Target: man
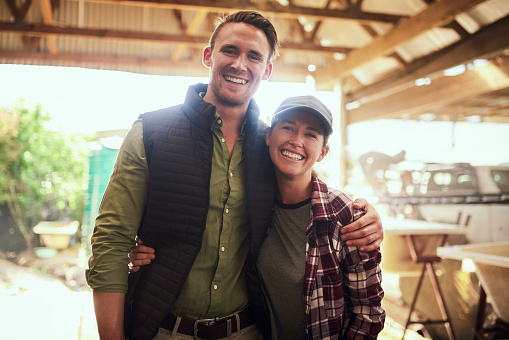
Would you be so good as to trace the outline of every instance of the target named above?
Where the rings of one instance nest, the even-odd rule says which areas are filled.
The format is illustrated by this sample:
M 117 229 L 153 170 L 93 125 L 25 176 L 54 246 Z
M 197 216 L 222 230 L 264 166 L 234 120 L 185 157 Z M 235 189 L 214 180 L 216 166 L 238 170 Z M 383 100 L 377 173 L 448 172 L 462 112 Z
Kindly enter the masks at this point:
M 155 249 L 157 256 L 150 265 L 129 277 L 129 293 L 126 305 L 126 337 L 137 339 L 164 338 L 170 334 L 178 339 L 209 338 L 261 339 L 261 332 L 267 334 L 267 315 L 251 313 L 249 307 L 261 303 L 261 294 L 255 262 L 269 222 L 275 193 L 275 177 L 264 140 L 266 125 L 258 119 L 259 111 L 252 98 L 262 80 L 268 79 L 272 72 L 272 60 L 277 53 L 277 35 L 271 23 L 257 12 L 243 11 L 228 16 L 217 26 L 203 54 L 203 62 L 210 70 L 209 85 L 200 84 L 190 87 L 184 104 L 141 115 L 128 134 L 119 153 L 111 179 L 102 201 L 92 241 L 93 252 L 87 273 L 87 280 L 92 289 L 100 339 L 123 339 L 124 301 L 127 288 L 127 256 L 138 234 L 146 245 Z M 364 245 L 365 250 L 377 248 L 384 236 L 378 214 L 367 204 L 365 218 L 345 228 L 354 245 Z

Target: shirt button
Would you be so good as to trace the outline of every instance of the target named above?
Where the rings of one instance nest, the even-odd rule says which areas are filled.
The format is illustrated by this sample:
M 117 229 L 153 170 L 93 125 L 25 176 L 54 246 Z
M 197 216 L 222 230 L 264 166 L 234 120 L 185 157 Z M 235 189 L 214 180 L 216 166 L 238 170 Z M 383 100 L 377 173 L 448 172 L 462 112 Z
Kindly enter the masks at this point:
M 218 119 L 217 122 L 219 124 L 223 123 L 222 122 L 221 119 Z
M 213 287 L 214 290 L 217 290 L 218 288 L 217 284 L 216 286 L 215 284 Z
M 223 247 L 225 246 L 221 247 L 221 251 L 224 252 L 225 251 L 225 247 Z
M 227 215 L 229 213 L 229 209 L 227 207 L 226 211 Z
M 223 139 L 222 137 L 221 142 L 224 143 L 225 141 L 224 137 Z
M 231 171 L 230 174 L 231 178 L 233 175 L 233 173 Z

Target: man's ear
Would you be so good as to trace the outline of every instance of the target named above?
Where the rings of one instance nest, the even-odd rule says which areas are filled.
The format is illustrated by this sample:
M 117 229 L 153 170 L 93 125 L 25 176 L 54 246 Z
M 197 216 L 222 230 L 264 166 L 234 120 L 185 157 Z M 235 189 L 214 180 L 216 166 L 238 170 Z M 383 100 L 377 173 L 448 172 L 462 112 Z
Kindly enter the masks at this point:
M 317 160 L 317 162 L 319 162 L 324 159 L 326 155 L 327 155 L 329 150 L 329 146 L 327 145 L 326 145 L 322 147 L 321 153 Z
M 210 46 L 208 46 L 204 49 L 203 54 L 202 61 L 203 65 L 209 68 L 210 68 L 211 64 L 211 56 L 212 50 Z
M 267 65 L 263 75 L 261 79 L 264 80 L 268 80 L 272 74 L 273 66 L 272 62 L 269 62 Z
M 265 137 L 265 141 L 267 146 L 269 146 L 270 134 L 271 130 L 270 132 L 270 127 L 267 127 Z

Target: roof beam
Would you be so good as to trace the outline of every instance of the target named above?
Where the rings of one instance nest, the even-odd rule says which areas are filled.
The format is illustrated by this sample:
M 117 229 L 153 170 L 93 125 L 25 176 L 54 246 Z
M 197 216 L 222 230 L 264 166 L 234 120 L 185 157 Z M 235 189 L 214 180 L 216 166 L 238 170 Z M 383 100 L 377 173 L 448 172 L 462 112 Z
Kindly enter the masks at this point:
M 393 118 L 400 118 L 405 115 L 415 115 L 432 112 L 443 106 L 455 104 L 478 96 L 509 87 L 509 57 L 505 56 L 497 58 L 497 63 L 491 63 L 487 65 L 477 67 L 462 74 L 452 77 L 443 77 L 433 80 L 430 85 L 422 86 L 416 86 L 389 96 L 364 104 L 357 108 L 348 111 L 348 123 L 354 123 L 372 119 Z
M 261 12 L 265 14 L 274 14 L 284 18 L 297 18 L 300 16 L 305 16 L 311 19 L 319 20 L 328 19 L 336 19 L 353 20 L 366 23 L 373 22 L 379 22 L 394 23 L 401 19 L 403 16 L 379 13 L 359 12 L 344 10 L 329 9 L 297 6 L 283 6 L 274 1 L 272 2 L 251 2 L 244 4 L 236 0 L 224 0 L 220 1 L 208 0 L 188 0 L 184 1 L 180 0 L 86 0 L 84 1 L 91 2 L 137 6 L 146 6 L 162 8 L 190 10 L 205 10 L 213 12 L 231 12 L 239 10 L 253 10 Z
M 199 10 L 195 15 L 192 20 L 192 21 L 189 26 L 185 29 L 185 34 L 188 35 L 193 35 L 198 29 L 202 23 L 206 18 L 208 14 L 208 11 L 204 10 Z M 182 44 L 179 44 L 174 52 L 172 56 L 172 60 L 178 60 L 185 49 L 186 46 Z
M 394 52 L 397 47 L 415 38 L 421 34 L 434 28 L 443 26 L 453 20 L 458 15 L 467 11 L 485 0 L 455 0 L 453 1 L 437 1 L 419 13 L 412 17 L 401 19 L 395 27 L 395 28 L 385 34 L 374 38 L 372 42 L 361 48 L 351 51 L 347 56 L 345 60 L 335 63 L 330 69 L 318 71 L 317 70 L 315 80 L 320 83 L 326 83 L 346 77 L 355 69 L 362 66 L 376 58 L 388 55 Z
M 0 32 L 4 31 L 8 32 L 34 36 L 46 36 L 51 35 L 80 37 L 85 38 L 110 39 L 127 40 L 133 40 L 156 43 L 174 43 L 204 47 L 208 45 L 209 37 L 200 36 L 180 35 L 150 32 L 98 29 L 83 28 L 43 25 L 25 24 L 17 24 L 0 21 Z M 340 47 L 327 47 L 309 43 L 300 44 L 289 42 L 281 43 L 281 49 L 297 50 L 310 52 L 333 53 L 344 53 L 350 50 Z
M 384 93 L 401 86 L 413 86 L 413 82 L 417 79 L 431 76 L 436 73 L 455 66 L 468 63 L 476 59 L 484 58 L 494 53 L 497 54 L 501 51 L 509 47 L 509 16 L 508 16 L 480 30 L 474 34 L 454 44 L 434 53 L 406 65 L 404 71 L 395 74 L 381 81 L 358 90 L 353 93 L 348 95 L 349 101 L 357 101 L 374 95 L 383 96 Z
M 39 4 L 40 9 L 41 11 L 43 22 L 46 25 L 53 25 L 53 14 L 52 5 L 50 1 L 51 0 L 36 0 Z M 57 44 L 55 36 L 47 36 L 48 43 L 48 47 L 51 54 L 57 54 L 58 52 Z
M 125 70 L 125 66 L 132 67 L 131 72 L 136 72 L 146 74 L 185 76 L 208 77 L 210 70 L 202 65 L 201 60 L 189 61 L 173 61 L 170 57 L 164 58 L 125 57 L 106 55 L 72 54 L 65 54 L 61 53 L 54 55 L 45 52 L 35 53 L 23 51 L 0 50 L 0 64 L 7 64 L 22 59 L 30 62 L 36 65 L 60 65 L 64 61 L 67 66 L 100 69 L 116 69 L 115 66 L 119 66 L 119 69 Z M 300 65 L 279 64 L 276 60 L 275 68 L 278 70 L 271 76 L 271 80 L 276 81 L 284 81 L 305 82 L 309 72 Z M 161 69 L 167 70 L 167 73 L 161 73 Z M 154 68 L 154 73 L 149 70 Z

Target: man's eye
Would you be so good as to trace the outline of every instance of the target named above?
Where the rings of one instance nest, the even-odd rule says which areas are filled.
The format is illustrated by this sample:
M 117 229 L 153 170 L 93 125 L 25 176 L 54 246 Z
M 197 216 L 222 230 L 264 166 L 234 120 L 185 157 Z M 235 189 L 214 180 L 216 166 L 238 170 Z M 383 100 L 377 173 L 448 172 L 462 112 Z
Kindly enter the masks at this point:
M 289 126 L 282 126 L 282 129 L 290 131 L 292 131 L 292 128 Z
M 261 57 L 256 55 L 251 55 L 249 58 L 256 61 L 260 61 L 261 59 Z
M 309 133 L 308 132 L 307 136 L 315 139 L 318 137 L 314 134 L 310 133 Z

